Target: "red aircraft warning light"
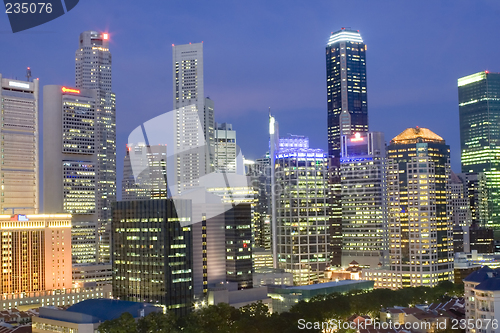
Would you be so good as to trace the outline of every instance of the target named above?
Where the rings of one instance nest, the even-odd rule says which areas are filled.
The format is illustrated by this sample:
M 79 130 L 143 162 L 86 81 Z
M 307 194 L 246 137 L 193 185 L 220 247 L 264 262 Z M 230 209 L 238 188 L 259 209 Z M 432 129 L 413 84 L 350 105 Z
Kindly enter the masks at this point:
M 106 40 L 110 39 L 109 38 L 109 34 L 108 33 L 104 33 L 103 35 L 103 39 Z

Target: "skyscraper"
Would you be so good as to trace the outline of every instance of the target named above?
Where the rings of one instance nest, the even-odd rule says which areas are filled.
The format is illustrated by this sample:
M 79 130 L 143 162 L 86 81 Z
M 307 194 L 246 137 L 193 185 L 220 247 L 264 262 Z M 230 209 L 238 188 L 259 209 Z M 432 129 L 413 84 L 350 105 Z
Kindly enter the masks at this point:
M 308 139 L 304 137 L 294 136 L 285 139 L 279 138 L 279 149 L 276 153 L 275 181 L 276 185 L 275 206 L 277 231 L 276 238 L 278 267 L 293 274 L 294 283 L 298 285 L 304 285 L 319 281 L 323 276 L 329 255 L 328 251 L 329 233 L 328 198 L 327 159 L 326 155 L 322 150 L 309 148 Z
M 187 200 L 162 199 L 156 200 L 122 201 L 116 202 L 113 211 L 113 249 L 114 253 L 113 268 L 113 296 L 119 299 L 131 301 L 149 302 L 162 305 L 180 315 L 185 315 L 190 311 L 193 299 L 193 257 L 191 215 L 191 202 Z
M 1 189 L 0 214 L 21 213 L 38 214 L 39 206 L 39 136 L 38 125 L 39 79 L 28 82 L 3 78 L 0 73 L 0 95 L 2 116 L 0 120 L 1 145 L 0 172 L 2 180 Z
M 458 79 L 461 153 L 462 172 L 484 172 L 487 179 L 489 202 L 489 217 L 486 225 L 500 230 L 500 161 L 498 157 L 500 153 L 500 73 L 491 73 L 484 71 Z
M 256 207 L 253 216 L 254 246 L 270 250 L 271 248 L 271 201 L 272 197 L 271 192 L 271 171 L 270 164 L 271 160 L 269 156 L 266 156 L 258 159 L 254 162 L 248 164 L 248 175 L 250 178 L 251 184 L 255 192 Z
M 80 34 L 79 46 L 76 52 L 76 58 L 75 75 L 77 88 L 94 90 L 96 94 L 96 142 L 97 163 L 96 168 L 96 209 L 98 225 L 98 235 L 99 239 L 98 262 L 110 262 L 110 243 L 111 205 L 116 199 L 116 110 L 115 95 L 112 91 L 112 58 L 109 49 L 109 34 L 92 31 L 86 31 Z
M 387 162 L 388 218 L 390 247 L 390 269 L 370 270 L 363 271 L 364 278 L 375 281 L 375 287 L 394 288 L 424 286 L 434 286 L 443 281 L 451 280 L 453 273 L 453 233 L 452 229 L 449 181 L 450 173 L 450 152 L 449 147 L 442 138 L 426 128 L 407 128 L 392 140 L 388 147 Z
M 236 173 L 237 166 L 236 165 L 237 150 L 236 137 L 236 131 L 232 130 L 232 125 L 227 123 L 217 124 L 216 122 L 215 137 L 215 145 L 214 166 L 215 170 L 219 172 Z
M 389 245 L 387 219 L 387 189 L 386 166 L 386 150 L 383 132 L 358 133 L 354 135 L 342 136 L 341 176 L 342 193 L 342 266 L 346 267 L 354 260 L 362 266 L 376 267 L 380 264 L 386 266 L 388 265 L 388 255 Z
M 124 159 L 124 165 L 122 185 L 122 201 L 156 199 L 164 199 L 168 198 L 166 167 L 166 145 L 157 145 L 151 146 L 143 144 L 128 144 L 125 158 Z M 134 175 L 134 170 L 142 170 L 138 175 Z M 132 154 L 135 158 L 130 158 Z
M 341 151 L 341 135 L 349 135 L 359 132 L 368 132 L 367 94 L 366 71 L 366 47 L 359 32 L 343 28 L 331 35 L 326 48 L 327 92 L 328 118 L 328 153 L 330 157 L 340 157 Z
M 176 130 L 178 134 L 179 155 L 176 162 L 176 168 L 183 171 L 178 181 L 182 184 L 186 184 L 185 188 L 197 185 L 196 180 L 203 175 L 212 171 L 213 167 L 214 145 L 214 104 L 212 100 L 204 97 L 203 56 L 203 43 L 173 45 L 173 105 L 178 121 Z M 193 136 L 199 131 L 203 131 L 204 137 Z M 189 169 L 182 168 L 182 165 L 187 163 L 191 165 Z M 192 128 L 198 126 L 201 128 Z
M 44 211 L 52 213 L 72 213 L 72 252 L 74 264 L 95 264 L 98 258 L 97 247 L 97 216 L 96 211 L 97 163 L 98 143 L 96 139 L 96 90 L 83 90 L 55 85 L 44 86 L 43 129 L 43 145 L 44 157 L 43 162 L 44 176 Z

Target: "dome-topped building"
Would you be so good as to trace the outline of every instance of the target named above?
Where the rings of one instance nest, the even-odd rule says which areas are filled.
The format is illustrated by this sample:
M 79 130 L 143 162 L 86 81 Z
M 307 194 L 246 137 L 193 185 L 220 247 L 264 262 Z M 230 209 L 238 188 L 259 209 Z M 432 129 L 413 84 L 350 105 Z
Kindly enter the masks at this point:
M 408 144 L 415 143 L 432 142 L 445 144 L 445 140 L 441 137 L 430 130 L 426 128 L 419 128 L 418 126 L 414 128 L 408 128 L 395 137 L 391 140 L 391 144 Z

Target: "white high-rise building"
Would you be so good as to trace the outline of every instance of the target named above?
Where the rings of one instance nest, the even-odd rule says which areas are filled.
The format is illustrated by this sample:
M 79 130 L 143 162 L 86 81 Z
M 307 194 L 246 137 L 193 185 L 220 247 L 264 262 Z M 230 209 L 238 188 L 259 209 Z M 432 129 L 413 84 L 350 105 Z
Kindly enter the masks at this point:
M 142 143 L 134 145 L 132 144 L 127 145 L 126 155 L 124 159 L 124 164 L 122 186 L 122 201 L 153 199 L 164 199 L 168 197 L 166 167 L 166 155 L 167 145 L 158 145 L 150 146 Z M 133 172 L 134 168 L 137 170 L 144 170 L 139 174 L 135 176 Z
M 217 124 L 216 122 L 215 137 L 215 153 L 214 166 L 215 170 L 219 172 L 236 173 L 237 167 L 237 155 L 236 132 L 232 129 L 232 125 L 227 123 Z
M 13 213 L 30 214 L 38 213 L 39 207 L 39 150 L 38 111 L 39 79 L 30 82 L 3 78 L 0 73 L 0 95 L 2 116 L 0 120 L 1 147 L 0 172 L 2 180 L 1 187 L 0 214 L 9 214 Z
M 177 193 L 199 185 L 198 179 L 204 175 L 213 171 L 214 141 L 214 104 L 212 100 L 204 97 L 203 64 L 203 43 L 181 45 L 173 46 L 173 106 L 176 113 L 175 126 L 177 134 L 175 152 L 176 157 L 175 166 L 177 173 Z M 191 166 L 186 169 L 186 165 Z M 200 131 L 203 135 L 199 135 Z
M 97 214 L 99 246 L 98 256 L 98 262 L 110 262 L 110 251 L 111 205 L 116 199 L 116 110 L 115 95 L 112 91 L 112 58 L 109 49 L 109 34 L 93 31 L 86 31 L 80 34 L 79 47 L 76 52 L 76 61 L 75 72 L 77 88 L 95 90 L 98 103 L 96 105 L 96 121 L 97 157 L 96 173 L 97 177 L 96 190 L 96 210 Z
M 44 212 L 51 213 L 72 213 L 72 256 L 73 264 L 95 264 L 98 259 L 97 219 L 96 204 L 98 153 L 98 142 L 96 138 L 96 103 L 97 95 L 95 90 L 83 90 L 55 85 L 48 85 L 43 88 L 43 147 L 44 157 L 43 161 L 44 197 Z

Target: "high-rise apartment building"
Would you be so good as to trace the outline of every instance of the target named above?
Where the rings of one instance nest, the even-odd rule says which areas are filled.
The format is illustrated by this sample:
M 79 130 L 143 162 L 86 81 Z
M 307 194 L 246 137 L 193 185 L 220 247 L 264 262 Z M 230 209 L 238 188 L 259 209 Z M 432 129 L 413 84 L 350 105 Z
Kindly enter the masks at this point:
M 451 280 L 453 276 L 453 237 L 449 186 L 450 168 L 450 152 L 449 147 L 442 138 L 426 128 L 416 128 L 407 129 L 391 140 L 388 150 L 387 159 L 388 216 L 390 251 L 390 269 L 371 269 L 363 271 L 364 278 L 375 281 L 375 287 L 394 288 L 424 286 L 434 286 L 443 281 Z
M 164 306 L 178 315 L 185 315 L 191 310 L 193 298 L 193 249 L 192 245 L 191 204 L 190 200 L 181 200 L 163 199 L 156 200 L 122 201 L 116 202 L 113 211 L 113 286 L 113 297 L 120 299 L 130 301 L 148 302 Z
M 279 268 L 293 274 L 294 283 L 298 285 L 304 285 L 316 282 L 323 277 L 329 255 L 328 251 L 329 233 L 327 162 L 327 156 L 322 150 L 309 148 L 308 138 L 295 136 L 279 140 L 279 149 L 276 153 L 275 181 L 276 187 L 276 201 L 272 204 L 276 205 L 277 243 L 277 257 Z
M 353 260 L 362 266 L 375 268 L 379 265 L 387 266 L 389 245 L 387 219 L 387 191 L 386 168 L 386 150 L 383 132 L 366 132 L 342 137 L 341 171 L 342 201 L 342 266 L 347 268 Z
M 95 90 L 83 90 L 55 85 L 44 86 L 43 129 L 43 145 L 44 157 L 43 162 L 44 176 L 44 211 L 52 213 L 72 213 L 72 251 L 74 264 L 89 264 L 96 263 L 98 259 L 98 227 L 96 195 L 98 179 L 97 174 L 98 162 L 98 141 L 96 137 L 96 115 L 97 96 Z
M 0 173 L 2 181 L 1 187 L 0 214 L 11 213 L 35 214 L 39 211 L 39 132 L 38 127 L 39 87 L 39 79 L 30 82 L 3 78 L 0 73 L 0 96 L 2 116 L 0 120 L 1 148 L 1 154 Z
M 168 197 L 166 166 L 167 156 L 166 158 L 167 149 L 166 145 L 156 145 L 152 146 L 143 144 L 128 144 L 124 163 L 122 186 L 122 201 L 156 199 L 165 199 Z M 137 175 L 133 171 L 136 170 Z
M 341 151 L 341 136 L 368 131 L 367 94 L 366 71 L 366 47 L 359 32 L 343 28 L 331 34 L 326 49 L 327 91 L 328 119 L 328 153 L 330 157 L 340 157 Z
M 98 234 L 98 262 L 110 262 L 111 205 L 116 199 L 116 108 L 115 95 L 112 91 L 112 58 L 109 49 L 109 34 L 93 31 L 84 31 L 79 38 L 79 46 L 76 52 L 76 63 L 75 67 L 76 87 L 80 89 L 88 89 L 94 91 L 96 95 L 95 114 L 95 130 L 97 159 L 95 168 L 96 176 L 96 207 Z
M 486 225 L 500 230 L 500 161 L 498 157 L 500 153 L 500 73 L 491 73 L 484 71 L 458 79 L 458 84 L 460 127 L 461 155 L 462 172 L 466 173 L 473 172 L 477 173 L 484 172 L 487 182 L 489 201 L 489 217 Z

